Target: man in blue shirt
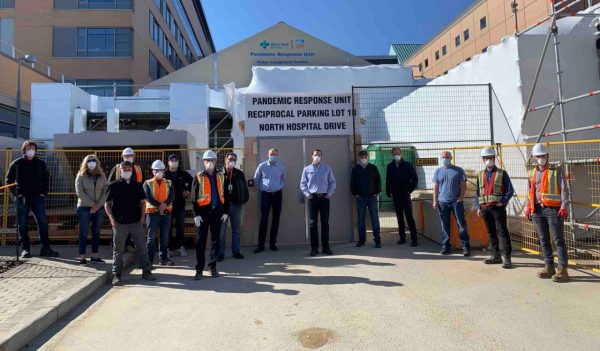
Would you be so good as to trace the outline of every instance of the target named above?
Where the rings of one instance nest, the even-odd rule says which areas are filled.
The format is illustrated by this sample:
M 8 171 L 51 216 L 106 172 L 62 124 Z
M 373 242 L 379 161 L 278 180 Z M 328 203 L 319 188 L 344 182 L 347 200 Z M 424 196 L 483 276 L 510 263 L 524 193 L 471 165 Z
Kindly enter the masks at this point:
M 513 195 L 514 191 L 508 173 L 504 170 L 497 167 L 495 163 L 496 155 L 495 149 L 491 147 L 487 147 L 481 150 L 481 156 L 486 168 L 478 173 L 475 194 L 475 205 L 477 209 L 477 214 L 484 219 L 490 240 L 490 248 L 491 254 L 489 258 L 484 260 L 484 264 L 496 264 L 503 263 L 502 267 L 507 269 L 512 267 L 511 260 L 511 241 L 509 232 L 507 226 L 507 218 L 506 207 Z M 498 232 L 502 241 L 503 251 L 502 259 L 500 258 Z
M 322 151 L 316 148 L 312 154 L 312 164 L 305 167 L 302 174 L 300 184 L 300 188 L 303 193 L 309 202 L 309 223 L 310 229 L 311 251 L 310 255 L 315 257 L 318 253 L 319 244 L 318 235 L 318 217 L 320 213 L 321 225 L 321 238 L 322 252 L 328 255 L 333 254 L 329 246 L 329 225 L 330 199 L 334 192 L 336 187 L 336 182 L 331 168 L 327 165 L 321 163 Z
M 453 213 L 458 226 L 459 237 L 462 245 L 463 255 L 466 257 L 470 256 L 470 246 L 465 217 L 463 200 L 466 189 L 466 176 L 463 169 L 452 164 L 452 154 L 448 151 L 442 151 L 441 158 L 444 166 L 436 169 L 433 179 L 434 186 L 433 199 L 433 208 L 439 211 L 442 227 L 442 246 L 441 255 L 447 255 L 451 254 L 450 236 L 450 214 Z
M 286 180 L 286 173 L 285 168 L 278 159 L 278 150 L 272 147 L 268 152 L 268 160 L 259 164 L 254 176 L 255 181 L 261 194 L 260 208 L 261 214 L 259 229 L 258 245 L 254 252 L 259 253 L 265 250 L 265 245 L 269 214 L 272 207 L 273 211 L 270 233 L 270 249 L 273 251 L 278 251 L 276 244 L 276 240 L 278 233 L 279 222 L 282 209 L 282 189 Z

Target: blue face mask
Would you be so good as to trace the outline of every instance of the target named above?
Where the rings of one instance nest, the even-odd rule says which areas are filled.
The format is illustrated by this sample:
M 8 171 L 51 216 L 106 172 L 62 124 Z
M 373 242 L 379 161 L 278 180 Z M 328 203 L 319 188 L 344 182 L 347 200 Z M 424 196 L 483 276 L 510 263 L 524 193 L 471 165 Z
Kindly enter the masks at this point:
M 445 166 L 447 166 L 451 164 L 451 160 L 448 158 L 443 158 L 442 161 Z
M 269 161 L 274 162 L 276 162 L 278 158 L 277 156 L 269 156 Z

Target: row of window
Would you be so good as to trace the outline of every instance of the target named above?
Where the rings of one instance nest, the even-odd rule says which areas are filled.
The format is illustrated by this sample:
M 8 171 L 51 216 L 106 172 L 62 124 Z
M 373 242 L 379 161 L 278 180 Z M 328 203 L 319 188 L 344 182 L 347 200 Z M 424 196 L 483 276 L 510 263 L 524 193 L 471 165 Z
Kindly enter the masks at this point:
M 149 52 L 149 73 L 151 80 L 155 80 L 159 79 L 168 74 L 167 70 L 162 66 L 158 60 L 152 53 L 153 52 Z
M 152 39 L 176 70 L 183 67 L 183 63 L 176 53 L 175 49 L 173 47 L 160 26 L 159 25 L 155 17 L 150 13 L 149 17 L 150 23 L 150 35 Z
M 480 19 L 480 30 L 484 30 L 487 26 L 487 20 L 486 15 Z M 463 41 L 465 42 L 470 39 L 470 34 L 469 29 L 463 30 Z M 423 64 L 426 69 L 429 65 L 429 61 L 425 58 L 424 63 L 419 64 L 419 71 L 421 72 L 423 69 Z M 455 37 L 455 45 L 456 47 L 460 46 L 461 42 L 461 35 Z M 441 51 L 443 57 L 448 53 L 447 46 L 443 44 Z M 436 50 L 434 55 L 437 62 L 440 58 L 440 51 Z M 486 52 L 488 48 L 486 48 L 481 52 Z
M 133 0 L 54 0 L 54 8 L 57 9 L 133 9 Z
M 113 96 L 113 90 L 114 88 L 117 96 L 129 96 L 133 95 L 133 86 L 132 88 L 133 80 L 116 80 L 94 79 L 77 79 L 71 82 L 80 87 L 83 90 L 93 95 L 102 96 Z M 112 86 L 115 85 L 116 89 Z
M 155 5 L 159 10 L 169 29 L 177 41 L 177 43 L 182 50 L 185 56 L 190 63 L 194 62 L 194 58 L 188 45 L 187 44 L 181 31 L 177 25 L 174 17 L 167 5 L 165 0 L 154 0 Z M 150 13 L 151 19 L 151 25 L 153 16 Z M 192 40 L 196 39 L 194 37 Z
M 131 28 L 87 28 L 65 27 L 53 27 L 53 57 L 132 57 L 133 37 L 133 32 Z
M 429 65 L 429 60 L 425 58 L 424 63 L 420 63 L 418 67 L 419 68 L 419 72 L 422 72 L 424 68 L 425 67 L 426 69 Z M 483 48 L 481 52 L 484 53 L 486 53 L 488 49 L 486 46 L 485 48 Z M 470 61 L 471 59 L 470 57 L 465 60 L 466 61 Z M 422 66 L 424 65 L 424 67 Z
M 0 8 L 15 8 L 15 0 L 0 0 Z

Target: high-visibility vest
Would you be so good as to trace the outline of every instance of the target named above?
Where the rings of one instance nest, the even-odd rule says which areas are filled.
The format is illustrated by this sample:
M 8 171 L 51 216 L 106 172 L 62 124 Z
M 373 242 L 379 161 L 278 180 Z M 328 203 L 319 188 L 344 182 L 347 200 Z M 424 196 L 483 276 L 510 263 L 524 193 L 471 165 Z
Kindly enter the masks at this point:
M 561 190 L 559 182 L 559 178 L 560 168 L 553 165 L 551 165 L 543 171 L 539 190 L 540 194 L 540 199 L 539 199 L 543 206 L 552 207 L 561 207 Z M 535 200 L 535 193 L 537 168 L 535 166 L 530 173 L 530 184 L 528 196 L 529 200 L 528 206 L 531 212 L 534 212 Z
M 485 170 L 479 172 L 478 175 L 480 205 L 486 206 L 493 205 L 501 201 L 503 196 L 504 191 L 503 186 L 504 170 L 497 168 L 492 174 L 491 178 L 488 182 Z
M 199 206 L 203 206 L 210 205 L 212 200 L 211 182 L 207 175 L 201 172 L 199 172 L 196 177 L 198 186 L 198 192 L 197 203 Z M 224 177 L 222 173 L 215 173 L 216 177 L 217 189 L 218 194 L 220 203 L 223 205 L 225 201 L 224 198 L 223 186 L 224 182 Z
M 138 183 L 142 183 L 142 172 L 141 167 L 137 165 L 133 165 L 134 171 L 135 179 Z M 117 164 L 116 169 L 116 178 L 114 179 L 118 180 L 120 177 L 120 169 L 119 164 Z
M 163 178 L 159 185 L 158 181 L 154 178 L 153 178 L 146 181 L 145 184 L 149 187 L 152 197 L 157 201 L 161 203 L 166 202 L 170 194 L 173 190 L 171 181 Z M 158 212 L 158 208 L 153 205 L 146 199 L 146 213 L 151 213 Z M 172 205 L 168 205 L 165 211 L 172 212 Z

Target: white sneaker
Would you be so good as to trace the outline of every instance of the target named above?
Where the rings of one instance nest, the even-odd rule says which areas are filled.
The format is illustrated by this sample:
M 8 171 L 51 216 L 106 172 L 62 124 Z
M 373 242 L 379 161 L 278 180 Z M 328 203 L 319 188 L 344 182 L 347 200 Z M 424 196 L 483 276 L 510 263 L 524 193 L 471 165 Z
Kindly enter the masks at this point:
M 181 257 L 186 257 L 187 255 L 187 254 L 186 250 L 184 246 L 181 246 L 179 250 L 178 250 Z

